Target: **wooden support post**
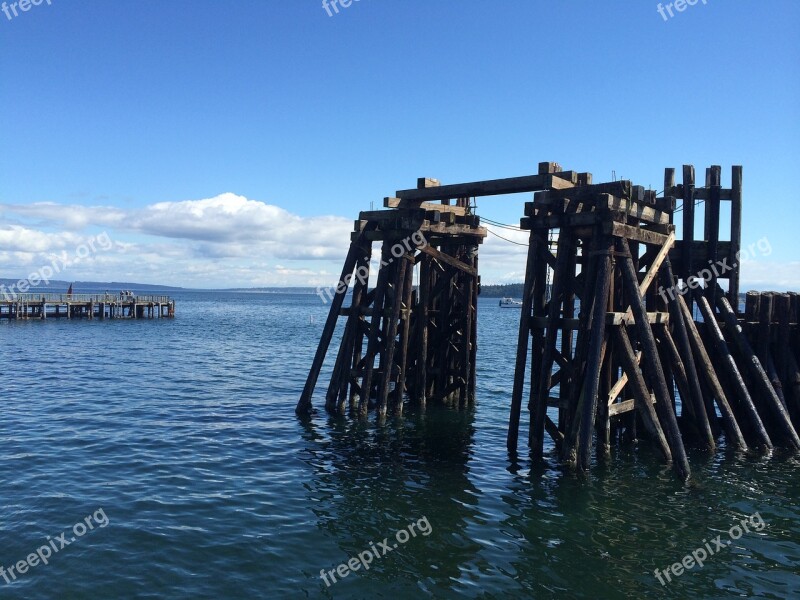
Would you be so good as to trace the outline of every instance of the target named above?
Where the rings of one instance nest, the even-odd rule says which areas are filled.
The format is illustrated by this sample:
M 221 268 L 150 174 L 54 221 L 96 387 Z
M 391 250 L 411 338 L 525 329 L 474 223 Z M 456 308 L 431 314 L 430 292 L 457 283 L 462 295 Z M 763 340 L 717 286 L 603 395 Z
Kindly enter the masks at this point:
M 378 275 L 374 297 L 372 317 L 370 325 L 366 356 L 359 401 L 359 412 L 362 417 L 366 417 L 368 413 L 369 401 L 371 393 L 375 357 L 378 350 L 379 336 L 383 319 L 384 300 L 388 283 L 388 277 L 391 265 L 387 263 L 391 260 L 389 243 L 385 241 L 382 245 L 381 258 L 381 265 L 385 265 L 380 268 Z
M 663 278 L 669 287 L 668 302 L 676 346 L 684 367 L 687 381 L 687 395 L 681 392 L 682 400 L 691 406 L 691 412 L 696 420 L 701 440 L 711 449 L 715 449 L 714 434 L 711 425 L 711 420 L 715 414 L 712 401 L 706 405 L 690 343 L 685 318 L 678 302 L 676 285 L 677 281 L 672 271 L 671 261 L 667 257 L 662 266 Z
M 395 390 L 394 402 L 395 413 L 399 415 L 403 413 L 403 396 L 405 391 L 407 375 L 409 348 L 409 340 L 411 319 L 413 282 L 413 264 L 410 263 L 411 256 L 401 258 L 402 261 L 407 263 L 403 287 L 401 320 L 402 318 L 402 328 L 400 334 L 400 354 L 398 362 L 400 369 L 398 379 Z
M 574 274 L 567 271 L 570 263 L 569 259 L 573 242 L 571 232 L 563 231 L 559 235 L 556 267 L 555 267 L 548 312 L 548 324 L 546 332 L 540 369 L 538 376 L 538 381 L 532 381 L 532 385 L 538 385 L 538 392 L 533 398 L 533 404 L 531 410 L 530 443 L 533 457 L 538 458 L 542 456 L 545 430 L 545 421 L 548 401 L 550 396 L 551 379 L 554 356 L 557 351 L 556 347 L 558 330 L 556 323 L 560 313 L 561 300 L 567 279 L 573 278 Z
M 712 295 L 712 305 L 716 302 L 715 297 L 717 293 L 717 262 L 719 254 L 720 205 L 721 189 L 721 166 L 712 166 L 710 169 L 710 177 L 709 198 L 706 204 L 705 219 L 708 236 L 708 267 L 711 272 L 711 279 L 709 285 L 709 291 Z
M 683 296 L 678 296 L 678 304 L 682 312 L 694 353 L 695 357 L 700 363 L 700 371 L 703 375 L 705 381 L 715 398 L 721 414 L 729 443 L 743 450 L 747 451 L 748 447 L 729 402 L 715 371 L 714 367 L 688 308 Z
M 670 446 L 676 470 L 681 478 L 686 479 L 690 476 L 690 468 L 678 427 L 675 413 L 672 407 L 662 367 L 659 359 L 654 336 L 647 318 L 646 309 L 640 291 L 627 240 L 621 237 L 618 241 L 618 248 L 622 256 L 619 261 L 624 285 L 628 292 L 643 353 L 643 363 L 656 397 L 656 410 Z
M 625 326 L 623 325 L 614 328 L 615 337 L 617 342 L 616 349 L 634 396 L 634 405 L 636 410 L 641 417 L 647 431 L 656 442 L 663 456 L 667 462 L 671 462 L 672 456 L 668 442 L 658 421 L 657 415 L 651 401 L 651 397 L 639 367 L 638 361 L 635 355 Z
M 716 318 L 708 302 L 702 293 L 698 293 L 696 299 L 704 320 L 707 330 L 717 354 L 719 361 L 727 375 L 727 379 L 738 398 L 741 407 L 755 431 L 760 444 L 768 448 L 773 448 L 771 440 L 756 409 L 752 399 L 726 341 L 717 323 Z
M 593 324 L 592 317 L 592 302 L 590 295 L 595 288 L 599 263 L 601 256 L 586 252 L 589 245 L 584 242 L 582 260 L 582 276 L 584 268 L 586 272 L 583 283 L 583 290 L 580 300 L 579 326 L 575 354 L 572 365 L 574 385 L 570 391 L 569 402 L 567 408 L 564 412 L 566 421 L 561 426 L 565 433 L 561 454 L 562 461 L 571 464 L 577 464 L 577 455 L 578 437 L 580 432 L 581 412 L 581 405 L 586 381 L 584 376 L 589 348 L 589 339 Z M 598 236 L 593 235 L 591 245 L 594 250 L 598 249 Z
M 348 402 L 351 413 L 355 412 L 357 408 L 357 400 L 360 395 L 360 391 L 357 381 L 357 372 L 362 359 L 363 343 L 367 329 L 365 317 L 362 313 L 362 308 L 368 308 L 368 285 L 370 274 L 370 265 L 372 250 L 372 242 L 365 242 L 363 246 L 363 253 L 356 265 L 355 271 L 356 275 L 356 282 L 354 286 L 351 307 L 356 314 L 350 317 L 355 319 L 352 324 L 353 328 L 352 351 L 344 385 L 340 390 L 340 408 L 345 399 L 341 397 L 341 389 L 347 395 L 347 385 L 349 384 Z
M 754 383 L 758 389 L 760 399 L 770 410 L 774 418 L 776 426 L 787 445 L 795 449 L 800 449 L 800 438 L 794 428 L 785 407 L 776 394 L 762 366 L 742 332 L 735 314 L 726 297 L 717 295 L 717 305 L 725 320 L 726 330 L 733 339 L 749 370 Z
M 567 325 L 567 322 L 575 317 L 576 294 L 575 289 L 575 276 L 577 265 L 577 239 L 573 238 L 568 259 L 567 271 L 570 275 L 565 285 L 563 304 L 563 315 L 564 325 L 561 331 L 561 354 L 566 362 L 561 366 L 562 375 L 559 387 L 560 399 L 558 415 L 558 426 L 562 436 L 566 433 L 566 411 L 571 391 L 576 384 L 574 376 L 573 349 L 573 329 Z
M 405 276 L 409 263 L 407 257 L 399 258 L 394 267 L 394 273 L 393 290 L 390 320 L 384 345 L 385 356 L 383 361 L 384 365 L 378 396 L 378 415 L 381 420 L 386 414 L 390 383 L 393 378 L 395 364 L 394 360 L 399 321 L 404 293 L 402 288 L 405 281 Z
M 675 178 L 675 168 L 666 168 L 664 178 L 664 189 L 663 194 L 665 198 L 674 196 Z M 670 220 L 670 224 L 674 223 L 674 215 L 672 211 L 669 214 Z
M 300 399 L 295 410 L 298 415 L 310 414 L 312 407 L 311 398 L 334 331 L 341 307 L 347 290 L 346 286 L 337 285 L 336 291 L 331 306 L 315 356 Z M 352 274 L 358 254 L 357 245 L 353 243 L 350 246 L 339 282 L 342 282 Z
M 473 290 L 472 297 L 472 310 L 473 316 L 472 321 L 471 338 L 472 342 L 470 357 L 470 371 L 469 375 L 470 385 L 469 383 L 470 394 L 469 401 L 471 406 L 475 402 L 477 385 L 476 386 L 477 374 L 477 359 L 478 339 L 477 335 L 478 299 L 480 288 L 479 276 L 472 278 L 471 284 Z M 476 245 L 473 250 L 473 266 L 477 273 L 479 262 L 478 249 Z
M 416 393 L 416 401 L 423 410 L 426 404 L 428 353 L 428 335 L 431 276 L 431 256 L 425 255 L 421 257 L 419 298 L 418 302 L 419 312 L 417 319 L 419 346 L 419 355 L 417 360 Z
M 592 320 L 593 325 L 589 345 L 586 372 L 586 383 L 583 393 L 582 410 L 580 428 L 580 440 L 577 459 L 577 465 L 580 470 L 588 470 L 591 456 L 591 445 L 598 400 L 599 381 L 606 343 L 606 314 L 612 275 L 611 242 L 610 238 L 604 238 L 600 243 L 601 248 L 600 252 L 597 277 L 593 297 Z
M 474 271 L 475 275 L 463 273 L 461 274 L 462 288 L 466 296 L 464 300 L 465 310 L 463 325 L 463 329 L 461 365 L 461 370 L 464 381 L 462 387 L 462 403 L 466 405 L 472 392 L 471 388 L 472 354 L 472 345 L 474 341 L 472 337 L 473 327 L 473 322 L 475 315 L 473 308 L 473 280 L 478 274 Z M 469 261 L 469 266 L 473 269 L 471 255 Z
M 530 379 L 528 408 L 530 417 L 529 426 L 528 443 L 532 450 L 532 454 L 534 458 L 541 456 L 533 445 L 533 439 L 537 402 L 548 402 L 549 394 L 543 399 L 537 398 L 538 390 L 538 377 L 542 370 L 542 361 L 544 352 L 545 332 L 543 328 L 531 326 L 532 341 Z M 547 244 L 544 242 L 538 246 L 539 258 L 533 265 L 535 270 L 534 277 L 532 310 L 534 318 L 545 316 L 546 306 L 547 280 L 547 272 L 548 264 L 546 257 L 551 255 Z
M 695 216 L 695 202 L 694 198 L 695 190 L 695 170 L 693 165 L 683 165 L 683 230 L 682 255 L 682 263 L 681 274 L 684 281 L 684 285 L 688 285 L 690 277 L 694 276 L 694 268 L 692 247 L 694 240 Z M 690 314 L 693 306 L 691 296 L 689 302 Z
M 758 333 L 756 348 L 757 355 L 762 365 L 766 365 L 768 360 L 770 343 L 771 343 L 771 325 L 773 309 L 773 294 L 770 292 L 764 292 L 761 296 L 759 308 Z
M 509 424 L 507 439 L 507 448 L 509 452 L 516 453 L 517 451 L 519 426 L 521 415 L 522 398 L 531 329 L 531 321 L 533 301 L 533 292 L 536 268 L 536 263 L 543 260 L 539 257 L 538 249 L 544 242 L 538 233 L 532 230 L 530 235 L 527 255 L 526 270 L 518 335 L 517 350 L 513 383 Z
M 740 279 L 740 260 L 738 256 L 741 248 L 742 201 L 742 166 L 732 166 L 732 173 L 731 200 L 731 230 L 729 260 L 728 264 L 732 266 L 736 265 L 729 274 L 729 286 L 728 297 L 731 305 L 738 314 L 739 301 Z

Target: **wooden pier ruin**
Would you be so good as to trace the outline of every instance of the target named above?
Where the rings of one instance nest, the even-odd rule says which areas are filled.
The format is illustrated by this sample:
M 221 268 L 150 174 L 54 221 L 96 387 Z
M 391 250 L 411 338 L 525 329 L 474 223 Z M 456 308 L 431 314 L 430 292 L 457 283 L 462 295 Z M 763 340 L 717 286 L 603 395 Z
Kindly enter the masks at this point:
M 457 402 L 462 405 L 473 401 L 476 377 L 478 268 L 478 246 L 487 235 L 468 205 L 466 196 L 456 198 L 456 203 L 431 204 L 414 198 L 414 193 L 424 196 L 437 182 L 423 178 L 418 189 L 398 193 L 398 198 L 386 198 L 387 210 L 362 212 L 356 222 L 347 256 L 309 376 L 297 408 L 299 414 L 310 412 L 312 395 L 339 316 L 348 318 L 326 395 L 326 409 L 332 413 L 349 411 L 366 416 L 370 407 L 375 407 L 379 415 L 385 416 L 388 410 L 402 412 L 405 396 L 423 407 L 427 401 Z M 380 267 L 377 273 L 371 264 L 373 242 L 380 242 Z M 342 308 L 349 283 L 354 280 L 350 306 Z M 413 286 L 413 271 L 419 265 L 419 286 Z
M 697 187 L 693 166 L 683 166 L 682 183 L 675 183 L 675 169 L 665 169 L 663 194 L 623 180 L 594 184 L 591 174 L 564 170 L 556 163 L 540 163 L 537 175 L 443 186 L 435 180 L 420 179 L 416 190 L 404 190 L 384 201 L 389 210 L 361 213 L 309 376 L 296 410 L 306 415 L 339 315 L 348 317 L 325 398 L 328 412 L 366 415 L 373 405 L 382 418 L 389 408 L 401 413 L 405 399 L 423 407 L 427 401 L 469 403 L 474 399 L 477 343 L 478 247 L 486 234 L 472 208 L 470 198 L 532 192 L 519 227 L 530 232 L 507 437 L 509 452 L 517 453 L 525 384 L 528 379 L 528 443 L 533 458 L 543 457 L 545 434 L 552 438 L 559 461 L 588 471 L 593 451 L 604 460 L 613 441 L 647 439 L 683 479 L 690 475 L 686 446 L 714 450 L 723 438 L 727 446 L 747 450 L 780 446 L 800 450 L 800 347 L 797 294 L 748 293 L 744 314 L 739 314 L 739 270 L 741 245 L 742 167 L 732 167 L 730 188 L 723 188 L 720 166 L 707 168 L 704 187 Z M 381 264 L 373 288 L 369 282 L 372 241 L 382 241 Z M 730 231 L 721 236 L 723 202 L 730 222 Z M 703 234 L 695 235 L 698 207 L 703 207 Z M 348 309 L 342 305 L 355 272 L 357 276 Z M 675 218 L 682 218 L 683 239 L 676 239 Z M 419 285 L 412 282 L 414 265 L 419 265 Z
M 175 316 L 175 301 L 171 297 L 159 295 L 87 294 L 25 293 L 0 297 L 0 319 L 24 320 L 35 319 L 45 320 L 55 318 L 78 319 L 138 319 L 171 318 Z

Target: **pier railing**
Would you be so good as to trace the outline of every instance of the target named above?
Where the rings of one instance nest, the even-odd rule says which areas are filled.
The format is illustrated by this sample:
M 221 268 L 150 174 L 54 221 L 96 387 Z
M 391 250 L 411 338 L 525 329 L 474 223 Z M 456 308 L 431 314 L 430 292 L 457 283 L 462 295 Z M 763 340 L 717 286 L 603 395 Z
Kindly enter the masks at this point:
M 55 293 L 21 293 L 0 295 L 0 302 L 41 303 L 117 303 L 142 303 L 167 304 L 172 302 L 171 297 L 164 295 L 141 295 L 125 296 L 117 294 L 77 294 Z

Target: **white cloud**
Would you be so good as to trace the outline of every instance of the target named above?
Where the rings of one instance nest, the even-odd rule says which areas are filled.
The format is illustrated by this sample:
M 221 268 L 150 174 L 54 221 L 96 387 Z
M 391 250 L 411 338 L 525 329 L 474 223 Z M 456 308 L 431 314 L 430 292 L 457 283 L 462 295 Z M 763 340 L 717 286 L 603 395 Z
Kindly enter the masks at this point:
M 89 236 L 88 230 L 108 230 L 114 242 L 113 247 L 91 257 L 63 276 L 72 279 L 137 279 L 141 281 L 192 286 L 309 285 L 331 284 L 331 263 L 341 263 L 346 253 L 353 220 L 336 216 L 301 217 L 277 206 L 228 193 L 207 199 L 157 203 L 137 209 L 44 203 L 26 205 L 0 204 L 0 214 L 8 225 L 0 228 L 0 269 L 10 277 L 27 276 L 30 267 L 50 263 L 52 253 L 71 252 Z M 274 265 L 275 261 L 297 261 L 289 267 Z
M 114 244 L 110 248 L 98 251 L 63 273 L 63 280 L 123 280 L 197 287 L 303 286 L 335 285 L 349 242 L 352 220 L 341 216 L 299 216 L 280 207 L 229 193 L 207 199 L 162 202 L 135 209 L 101 206 L 67 205 L 40 203 L 26 205 L 0 204 L 0 273 L 6 277 L 24 277 L 37 268 L 51 263 L 53 255 L 71 254 L 95 232 L 107 231 Z M 512 230 L 489 225 L 491 231 L 480 248 L 480 270 L 484 283 L 509 283 L 523 281 L 529 232 Z M 760 260 L 744 262 L 742 274 L 743 288 L 800 289 L 800 263 L 769 263 Z

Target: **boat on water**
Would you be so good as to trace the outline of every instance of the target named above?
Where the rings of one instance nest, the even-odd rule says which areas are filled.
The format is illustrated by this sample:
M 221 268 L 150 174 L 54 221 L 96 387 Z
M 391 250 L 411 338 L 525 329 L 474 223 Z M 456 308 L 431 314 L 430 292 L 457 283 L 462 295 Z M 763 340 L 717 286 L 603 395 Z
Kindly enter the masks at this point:
M 505 308 L 521 308 L 523 303 L 519 300 L 511 298 L 505 297 L 499 301 L 499 306 Z

